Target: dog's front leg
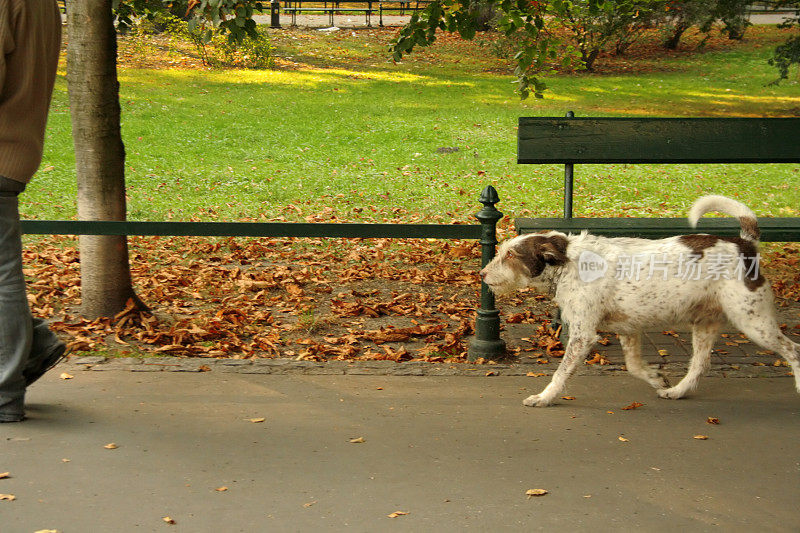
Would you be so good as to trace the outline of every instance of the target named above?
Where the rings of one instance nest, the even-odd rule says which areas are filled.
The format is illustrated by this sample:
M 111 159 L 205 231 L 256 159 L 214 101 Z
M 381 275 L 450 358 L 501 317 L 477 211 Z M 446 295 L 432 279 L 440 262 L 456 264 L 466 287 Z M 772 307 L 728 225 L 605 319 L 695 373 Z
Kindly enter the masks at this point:
M 530 396 L 523 401 L 523 405 L 528 406 L 544 407 L 552 404 L 563 390 L 567 379 L 574 371 L 579 363 L 586 358 L 590 349 L 596 340 L 596 333 L 589 335 L 580 335 L 578 332 L 572 331 L 563 358 L 551 381 L 545 389 L 539 394 Z

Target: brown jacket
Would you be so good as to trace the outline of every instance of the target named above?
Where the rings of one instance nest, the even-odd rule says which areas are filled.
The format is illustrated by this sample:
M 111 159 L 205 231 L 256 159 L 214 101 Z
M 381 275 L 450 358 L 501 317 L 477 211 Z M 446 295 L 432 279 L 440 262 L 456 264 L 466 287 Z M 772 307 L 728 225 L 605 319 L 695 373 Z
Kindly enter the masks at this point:
M 29 181 L 41 163 L 47 114 L 53 89 L 61 43 L 61 17 L 56 0 L 0 0 L 0 175 L 24 183 Z

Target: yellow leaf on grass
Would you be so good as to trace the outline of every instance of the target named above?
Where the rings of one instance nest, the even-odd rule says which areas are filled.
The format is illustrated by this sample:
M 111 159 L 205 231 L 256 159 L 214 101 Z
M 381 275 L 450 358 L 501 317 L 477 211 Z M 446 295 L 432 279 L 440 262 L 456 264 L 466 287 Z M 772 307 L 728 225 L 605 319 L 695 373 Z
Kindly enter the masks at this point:
M 11 494 L 0 494 L 0 500 L 10 501 L 14 501 L 16 498 L 17 497 Z
M 10 472 L 2 472 L 4 473 L 0 473 L 0 479 L 5 479 L 10 477 Z
M 261 417 L 263 418 L 252 418 L 248 420 L 252 423 L 261 423 L 265 421 L 265 418 Z
M 709 437 L 705 435 L 695 435 L 693 438 L 697 440 L 707 440 Z
M 530 489 L 526 491 L 526 495 L 529 499 L 533 497 L 537 497 L 546 495 L 549 492 L 545 489 Z
M 619 441 L 624 442 L 629 442 L 629 439 L 626 438 L 622 436 L 619 436 L 618 439 Z
M 720 419 L 715 417 L 708 417 L 707 419 L 707 423 L 710 424 L 715 425 L 719 425 L 720 423 Z
M 658 352 L 659 355 L 663 357 L 668 356 L 669 354 L 668 350 L 664 349 L 659 349 Z
M 166 516 L 162 518 L 163 521 L 168 524 L 173 525 L 176 523 L 175 520 L 168 516 Z
M 566 400 L 574 400 L 577 398 L 573 396 L 562 396 L 561 399 Z
M 66 373 L 61 373 L 60 375 L 60 379 L 65 380 L 73 379 L 74 377 L 73 375 Z
M 364 438 L 363 437 L 360 437 L 356 438 L 352 438 L 348 441 L 351 443 L 364 443 L 366 442 Z
M 105 449 L 117 449 L 119 446 L 115 443 L 109 443 L 104 446 Z
M 218 492 L 224 492 L 228 490 L 228 487 L 226 486 L 222 486 L 215 489 Z
M 405 515 L 408 515 L 409 513 L 401 511 L 396 511 L 386 515 L 390 518 L 394 518 Z

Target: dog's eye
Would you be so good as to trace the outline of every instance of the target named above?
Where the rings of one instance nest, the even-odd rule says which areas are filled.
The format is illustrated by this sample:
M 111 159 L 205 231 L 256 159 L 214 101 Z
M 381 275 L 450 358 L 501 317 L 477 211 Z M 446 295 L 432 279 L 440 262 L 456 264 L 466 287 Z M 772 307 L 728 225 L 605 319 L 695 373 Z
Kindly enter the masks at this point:
M 507 259 L 512 259 L 516 257 L 516 254 L 512 251 L 514 250 L 508 250 L 506 253 L 504 258 Z

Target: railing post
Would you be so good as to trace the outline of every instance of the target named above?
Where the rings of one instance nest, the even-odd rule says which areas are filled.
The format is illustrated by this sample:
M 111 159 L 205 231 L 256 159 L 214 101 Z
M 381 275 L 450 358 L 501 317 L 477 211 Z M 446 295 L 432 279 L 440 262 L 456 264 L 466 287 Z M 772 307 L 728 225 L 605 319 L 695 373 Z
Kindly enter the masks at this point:
M 481 303 L 477 313 L 475 329 L 475 335 L 470 341 L 468 351 L 468 360 L 473 361 L 479 358 L 496 359 L 504 357 L 506 353 L 506 344 L 500 337 L 500 323 L 499 312 L 495 307 L 495 299 L 494 295 L 486 284 L 481 282 Z M 495 208 L 495 204 L 499 202 L 499 197 L 494 187 L 488 186 L 482 191 L 479 201 L 485 206 L 475 215 L 482 225 L 482 233 L 480 242 L 482 249 L 482 266 L 486 266 L 494 256 L 497 243 L 496 228 L 497 222 L 504 216 Z
M 564 202 L 564 219 L 571 219 L 573 212 L 573 179 L 574 165 L 571 163 L 565 163 Z M 566 114 L 566 118 L 574 118 L 574 112 L 569 110 Z
M 271 0 L 270 4 L 271 24 L 271 28 L 281 28 L 280 21 L 280 0 Z

